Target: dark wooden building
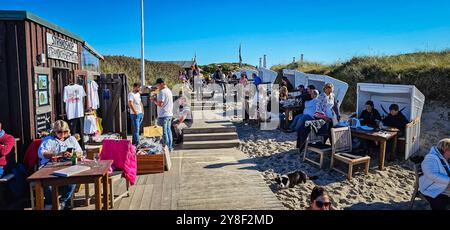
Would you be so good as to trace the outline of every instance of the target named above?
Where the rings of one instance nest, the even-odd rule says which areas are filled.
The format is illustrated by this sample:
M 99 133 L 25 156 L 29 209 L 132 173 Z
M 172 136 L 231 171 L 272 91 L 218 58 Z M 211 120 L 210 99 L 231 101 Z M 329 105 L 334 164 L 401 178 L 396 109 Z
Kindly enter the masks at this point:
M 24 148 L 34 139 L 38 137 L 40 131 L 48 129 L 51 123 L 59 119 L 65 119 L 65 112 L 63 98 L 64 87 L 72 80 L 81 85 L 86 85 L 88 80 L 93 80 L 95 76 L 100 76 L 100 59 L 104 58 L 80 37 L 29 12 L 23 11 L 0 11 L 0 121 L 7 132 L 20 139 L 18 145 Z M 24 149 L 19 149 L 19 159 L 23 158 Z

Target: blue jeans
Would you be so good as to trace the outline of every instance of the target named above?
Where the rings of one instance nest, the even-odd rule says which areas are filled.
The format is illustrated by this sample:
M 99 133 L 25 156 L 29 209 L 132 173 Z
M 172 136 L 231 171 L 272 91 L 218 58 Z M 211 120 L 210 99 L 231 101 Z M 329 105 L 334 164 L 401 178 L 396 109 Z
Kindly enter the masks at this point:
M 4 171 L 3 166 L 0 166 L 0 179 L 3 175 Z
M 298 131 L 301 126 L 306 122 L 304 121 L 313 120 L 315 119 L 311 116 L 307 114 L 298 114 L 294 119 L 291 125 L 290 124 L 290 129 L 293 130 Z
M 61 196 L 60 203 L 65 206 L 70 200 L 74 193 L 76 188 L 76 184 L 73 184 L 71 185 L 60 186 L 59 188 L 59 192 Z M 44 202 L 47 206 L 48 205 L 52 204 L 52 192 L 51 187 L 46 187 L 44 190 L 44 195 L 45 199 Z
M 142 113 L 140 114 L 130 114 L 130 116 L 132 123 L 133 134 L 132 139 L 132 144 L 135 145 L 139 145 L 140 141 L 140 127 L 143 119 L 143 115 Z
M 162 117 L 158 118 L 158 125 L 163 127 L 163 141 L 164 143 L 169 149 L 171 152 L 173 149 L 173 139 L 171 130 L 172 122 L 172 117 L 170 116 L 166 117 Z

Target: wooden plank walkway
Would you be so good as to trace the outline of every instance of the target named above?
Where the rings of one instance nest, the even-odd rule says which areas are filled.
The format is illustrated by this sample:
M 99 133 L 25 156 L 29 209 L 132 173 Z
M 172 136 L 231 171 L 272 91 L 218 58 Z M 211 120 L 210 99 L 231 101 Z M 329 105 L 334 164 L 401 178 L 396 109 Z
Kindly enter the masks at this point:
M 237 149 L 212 149 L 208 150 L 191 150 L 175 151 L 171 156 L 173 165 L 171 170 L 160 174 L 139 175 L 136 184 L 130 188 L 130 196 L 115 203 L 114 209 L 121 210 L 193 210 L 197 209 L 206 210 L 249 210 L 253 209 L 276 210 L 281 210 L 285 209 L 278 200 L 264 181 L 261 175 L 255 168 L 255 164 Z M 122 192 L 126 188 L 123 178 L 120 183 L 117 183 L 115 188 L 117 192 Z M 84 189 L 76 195 L 76 199 L 84 199 Z M 87 207 L 78 207 L 74 209 L 91 210 L 95 207 L 91 205 Z
M 273 210 L 284 210 L 285 208 L 272 192 L 257 169 L 256 164 L 237 148 L 222 149 L 182 150 L 171 152 L 172 169 L 160 174 L 139 175 L 136 184 L 130 187 L 130 196 L 115 203 L 114 209 L 121 210 L 218 210 L 250 210 L 254 209 Z M 195 121 L 198 127 L 214 127 L 218 126 L 216 122 L 221 122 L 217 120 L 212 121 Z M 115 185 L 115 191 L 119 194 L 124 191 L 125 187 L 124 179 Z M 84 197 L 84 189 L 75 196 L 81 201 Z M 79 207 L 74 209 L 94 209 L 93 205 L 86 207 Z

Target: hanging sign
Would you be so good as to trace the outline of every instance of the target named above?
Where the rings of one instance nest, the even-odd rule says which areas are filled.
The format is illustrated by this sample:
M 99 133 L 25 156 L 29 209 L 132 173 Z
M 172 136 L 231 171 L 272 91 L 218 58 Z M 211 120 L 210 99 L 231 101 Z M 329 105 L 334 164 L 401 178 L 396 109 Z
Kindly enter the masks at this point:
M 78 45 L 75 43 L 62 38 L 61 38 L 49 33 L 47 33 L 47 51 L 48 58 L 52 59 L 56 59 L 65 61 L 78 64 L 79 63 L 78 50 Z

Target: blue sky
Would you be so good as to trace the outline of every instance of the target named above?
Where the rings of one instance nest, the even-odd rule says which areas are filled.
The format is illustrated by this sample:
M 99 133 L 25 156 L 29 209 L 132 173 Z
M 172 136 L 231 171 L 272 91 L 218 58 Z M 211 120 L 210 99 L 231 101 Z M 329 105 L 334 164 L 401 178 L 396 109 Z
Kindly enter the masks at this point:
M 306 60 L 328 63 L 346 60 L 356 55 L 383 55 L 450 48 L 450 0 L 384 0 L 370 1 L 344 0 L 338 1 L 314 0 L 229 0 L 225 1 L 203 0 L 182 1 L 176 0 L 145 0 L 146 26 L 146 59 L 155 60 L 190 60 L 196 52 L 200 64 L 219 62 L 238 62 L 238 44 L 242 43 L 243 56 L 244 62 L 257 65 L 260 57 L 266 54 L 268 58 L 268 65 L 291 62 L 294 56 L 298 59 L 303 52 Z M 0 9 L 28 10 L 81 36 L 104 55 L 110 54 L 140 57 L 140 0 L 80 0 L 76 1 L 54 0 L 0 0 Z

